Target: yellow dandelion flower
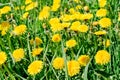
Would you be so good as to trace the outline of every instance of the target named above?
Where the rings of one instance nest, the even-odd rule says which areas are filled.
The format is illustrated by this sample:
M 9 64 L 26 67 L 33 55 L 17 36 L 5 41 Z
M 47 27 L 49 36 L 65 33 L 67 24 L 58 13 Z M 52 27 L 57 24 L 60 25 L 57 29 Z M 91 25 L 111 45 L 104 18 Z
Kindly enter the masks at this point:
M 30 75 L 35 75 L 39 73 L 39 71 L 40 73 L 43 68 L 43 62 L 41 60 L 37 60 L 35 61 L 34 61 L 29 65 L 27 70 Z
M 32 0 L 25 0 L 25 3 L 26 5 L 32 2 Z
M 70 14 L 75 14 L 76 12 L 74 8 L 70 8 L 69 10 Z
M 82 6 L 80 5 L 78 5 L 74 8 L 77 10 L 83 9 L 82 8 Z
M 41 38 L 37 37 L 35 37 L 35 41 L 36 45 L 39 45 L 43 43 Z
M 1 51 L 0 54 L 0 65 L 4 64 L 7 59 L 7 57 L 6 53 Z
M 95 60 L 97 64 L 104 65 L 108 63 L 109 61 L 110 63 L 110 58 L 111 58 L 110 54 L 105 50 L 99 50 L 95 56 Z
M 35 37 L 35 40 L 31 39 L 30 42 L 31 45 L 35 44 L 34 43 L 34 41 L 37 46 L 43 43 L 42 39 L 38 37 Z
M 60 31 L 64 29 L 65 28 L 61 26 L 63 25 L 61 24 L 59 19 L 57 18 L 51 18 L 49 22 L 51 26 L 52 27 L 50 27 L 53 32 L 55 32 Z
M 61 37 L 60 34 L 55 34 L 54 36 L 53 34 L 52 41 L 55 42 L 60 42 L 61 41 Z
M 88 26 L 86 25 L 80 25 L 79 29 L 77 29 L 81 32 L 87 32 L 88 30 Z
M 99 25 L 103 28 L 109 28 L 107 27 L 111 26 L 112 22 L 111 23 L 111 19 L 107 18 L 103 18 L 99 20 Z
M 26 12 L 22 15 L 22 19 L 26 19 L 28 17 L 29 13 L 30 12 Z
M 26 25 L 22 25 L 24 24 L 17 26 L 16 26 L 13 31 L 14 34 L 17 35 L 22 35 L 24 32 L 25 34 L 25 32 L 27 29 Z
M 61 4 L 53 4 L 51 7 L 51 11 L 57 11 L 59 9 L 60 5 Z
M 97 26 L 98 25 L 98 21 L 94 21 L 92 24 L 93 26 Z
M 27 11 L 31 10 L 36 7 L 38 6 L 38 2 L 31 2 L 30 4 L 26 6 L 25 11 Z
M 100 7 L 104 7 L 106 5 L 107 1 L 105 0 L 98 0 L 99 4 Z
M 21 6 L 20 8 L 21 10 L 25 9 L 25 6 Z
M 97 18 L 98 17 L 102 17 L 106 16 L 107 12 L 107 10 L 105 9 L 99 9 L 96 13 Z
M 53 4 L 60 4 L 61 2 L 61 0 L 53 0 Z
M 0 14 L 5 14 L 9 12 L 10 10 L 11 12 L 11 7 L 9 6 L 5 6 L 1 9 L 0 10 Z
M 74 0 L 74 2 L 79 3 L 79 0 Z
M 110 45 L 110 40 L 108 39 L 105 41 L 103 41 L 103 45 L 106 47 L 109 47 Z
M 20 9 L 19 6 L 17 6 L 13 8 L 15 9 L 13 10 L 19 10 Z
M 86 11 L 89 11 L 89 6 L 84 6 L 84 10 Z
M 48 18 L 50 14 L 49 11 L 50 11 L 50 7 L 48 6 L 44 6 L 42 10 L 41 12 L 40 10 L 39 16 L 39 20 L 42 20 Z
M 81 55 L 80 57 L 79 55 L 78 61 L 81 66 L 86 66 L 90 60 L 90 59 L 89 55 Z
M 68 28 L 70 26 L 70 22 L 64 22 L 61 24 L 63 28 Z
M 69 48 L 71 48 L 77 45 L 77 44 L 76 40 L 72 39 L 71 39 L 66 42 L 66 46 Z
M 74 20 L 75 18 L 73 15 L 65 14 L 61 16 L 61 20 L 65 22 Z
M 55 69 L 63 69 L 64 65 L 64 59 L 60 57 L 58 57 L 54 59 L 52 64 Z
M 38 55 L 42 53 L 41 52 L 43 51 L 43 48 L 37 48 L 33 49 L 32 53 L 33 57 L 34 57 Z
M 103 30 L 104 31 L 98 31 L 93 34 L 97 35 L 105 35 L 107 32 Z
M 81 23 L 78 21 L 74 21 L 76 22 L 73 22 L 70 28 L 70 29 L 74 31 L 78 31 L 79 29 L 79 27 Z
M 71 77 L 78 74 L 80 71 L 80 66 L 78 61 L 72 60 L 67 62 L 68 71 L 68 75 Z
M 15 61 L 17 62 L 21 60 L 23 57 L 24 59 L 24 54 L 25 54 L 24 50 L 21 48 L 14 50 L 12 55 Z
M 5 21 L 1 23 L 0 28 L 0 29 L 2 36 L 4 36 L 10 27 L 10 23 L 6 21 Z
M 93 18 L 93 14 L 89 13 L 85 13 L 87 14 L 82 14 L 81 17 L 82 20 L 87 20 Z

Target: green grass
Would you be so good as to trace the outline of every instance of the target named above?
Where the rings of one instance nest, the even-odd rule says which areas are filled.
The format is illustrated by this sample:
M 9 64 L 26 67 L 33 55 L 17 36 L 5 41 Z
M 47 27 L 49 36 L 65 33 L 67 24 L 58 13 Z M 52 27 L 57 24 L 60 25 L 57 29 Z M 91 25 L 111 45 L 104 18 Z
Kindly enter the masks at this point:
M 6 52 L 8 57 L 6 62 L 2 65 L 0 65 L 0 80 L 52 80 L 119 80 L 120 78 L 120 22 L 118 22 L 118 14 L 120 11 L 120 1 L 118 0 L 107 0 L 107 5 L 104 7 L 108 10 L 107 17 L 111 19 L 112 21 L 112 26 L 105 30 L 108 31 L 108 34 L 103 36 L 98 36 L 94 35 L 89 30 L 88 33 L 80 33 L 72 32 L 72 31 L 68 33 L 65 29 L 57 33 L 60 33 L 62 37 L 62 41 L 59 43 L 53 43 L 51 40 L 52 36 L 54 33 L 50 30 L 50 26 L 48 22 L 49 19 L 55 17 L 59 17 L 60 11 L 62 12 L 66 7 L 66 9 L 70 9 L 71 7 L 75 7 L 77 4 L 73 2 L 69 3 L 69 2 L 73 0 L 62 0 L 60 9 L 56 12 L 51 12 L 51 13 L 50 17 L 46 20 L 40 21 L 38 18 L 39 13 L 43 7 L 44 6 L 46 5 L 51 6 L 52 4 L 52 0 L 35 0 L 33 1 L 38 1 L 38 7 L 33 9 L 29 11 L 30 15 L 29 14 L 29 19 L 21 20 L 20 18 L 25 11 L 26 10 L 21 10 L 15 11 L 14 8 L 16 6 L 23 6 L 24 4 L 24 0 L 0 0 L 0 8 L 1 8 L 6 5 L 12 6 L 12 10 L 8 13 L 4 15 L 0 18 L 0 23 L 3 21 L 9 21 L 11 25 L 11 27 L 5 36 L 0 35 L 0 51 L 4 51 Z M 83 55 L 81 54 L 86 54 L 90 55 L 91 59 L 87 66 L 86 67 L 82 67 L 79 74 L 75 76 L 71 77 L 68 75 L 67 68 L 67 61 L 73 59 L 77 60 L 78 56 Z M 104 49 L 108 51 L 111 55 L 111 60 L 108 64 L 101 66 L 95 63 L 94 57 L 97 51 L 103 49 Z M 44 67 L 40 73 L 34 76 L 29 75 L 27 71 L 28 65 L 33 61 L 38 59 L 44 61 Z M 30 39 L 34 39 L 37 35 L 38 36 L 43 40 L 43 44 L 40 46 L 44 48 L 44 49 L 42 53 L 38 56 L 35 58 L 32 57 L 31 52 L 36 46 L 35 43 L 32 47 L 30 44 Z M 20 36 L 14 36 L 10 37 L 10 33 L 13 29 L 14 24 L 15 25 L 19 25 L 20 24 L 24 24 L 28 27 L 26 33 Z M 22 61 L 15 63 L 11 55 L 15 49 L 17 49 L 18 48 L 23 48 L 25 51 L 25 58 L 21 60 Z M 94 14 L 95 15 L 96 12 L 99 8 L 98 1 L 96 0 L 80 0 L 84 2 L 80 5 L 84 6 L 86 5 L 90 7 L 90 12 Z M 64 58 L 65 64 L 65 68 L 62 70 L 57 70 L 53 68 L 52 63 L 55 57 L 58 57 L 56 56 L 60 56 Z M 77 41 L 78 45 L 71 49 L 68 49 L 66 53 L 64 51 L 65 46 L 65 42 L 73 37 L 76 41 Z M 88 23 L 84 22 L 82 23 L 88 24 L 89 28 L 90 26 L 92 27 L 94 31 L 101 29 L 97 27 L 97 28 L 91 25 L 92 22 L 101 19 L 94 16 L 92 19 L 87 22 Z M 102 41 L 108 39 L 106 38 L 110 39 L 111 43 L 110 47 L 107 48 L 101 44 Z M 9 15 L 13 14 L 13 18 L 6 19 L 6 15 L 11 16 Z M 46 24 L 46 28 L 42 28 L 44 22 Z M 85 13 L 83 9 L 79 11 Z

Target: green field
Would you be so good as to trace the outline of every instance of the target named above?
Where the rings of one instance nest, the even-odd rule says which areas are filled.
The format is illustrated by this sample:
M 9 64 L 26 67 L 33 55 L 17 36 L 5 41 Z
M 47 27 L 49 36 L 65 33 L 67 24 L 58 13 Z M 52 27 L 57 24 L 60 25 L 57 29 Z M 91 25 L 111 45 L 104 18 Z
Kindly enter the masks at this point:
M 120 0 L 0 0 L 0 80 L 120 80 Z

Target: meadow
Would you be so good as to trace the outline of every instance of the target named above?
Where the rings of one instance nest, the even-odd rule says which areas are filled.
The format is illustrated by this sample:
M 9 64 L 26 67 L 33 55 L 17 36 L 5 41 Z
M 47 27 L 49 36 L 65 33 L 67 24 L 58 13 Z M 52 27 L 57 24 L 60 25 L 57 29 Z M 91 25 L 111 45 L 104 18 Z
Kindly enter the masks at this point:
M 120 80 L 120 0 L 0 0 L 0 80 Z

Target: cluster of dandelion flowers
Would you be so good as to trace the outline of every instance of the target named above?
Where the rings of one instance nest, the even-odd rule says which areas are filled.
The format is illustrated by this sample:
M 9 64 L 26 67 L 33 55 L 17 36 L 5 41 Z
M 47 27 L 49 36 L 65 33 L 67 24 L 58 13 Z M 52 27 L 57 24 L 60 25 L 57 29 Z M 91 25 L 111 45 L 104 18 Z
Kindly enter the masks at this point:
M 22 25 L 24 24 L 17 26 L 16 26 L 13 31 L 14 34 L 17 35 L 22 35 L 24 32 L 25 34 L 25 32 L 27 29 L 26 25 Z
M 71 39 L 66 42 L 66 46 L 69 48 L 71 48 L 77 45 L 77 44 L 76 40 L 72 39 Z
M 81 66 L 86 66 L 90 60 L 90 59 L 89 55 L 81 55 L 80 57 L 79 55 L 78 61 Z
M 97 64 L 103 65 L 108 63 L 109 62 L 111 57 L 109 53 L 105 50 L 99 50 L 95 56 L 95 60 Z
M 55 42 L 60 42 L 61 41 L 61 37 L 60 34 L 56 34 L 52 36 L 52 41 Z
M 99 20 L 99 25 L 103 28 L 109 28 L 107 27 L 111 26 L 112 23 L 110 18 L 103 18 Z
M 67 62 L 68 71 L 68 75 L 72 77 L 73 76 L 78 74 L 80 70 L 80 66 L 78 61 L 72 60 Z
M 4 64 L 7 59 L 7 56 L 5 52 L 1 51 L 0 54 L 0 65 Z
M 15 50 L 14 50 L 12 55 L 15 61 L 17 62 L 20 61 L 23 57 L 24 59 L 24 53 L 25 55 L 24 49 L 20 48 Z
M 27 70 L 30 75 L 35 75 L 40 72 L 41 72 L 41 71 L 43 68 L 43 62 L 40 60 L 35 60 L 37 61 L 33 61 L 28 67 L 28 70 Z
M 54 59 L 52 64 L 55 69 L 63 69 L 64 65 L 64 59 L 60 57 L 58 57 Z
M 43 48 L 35 48 L 34 50 L 33 48 L 32 54 L 34 57 L 40 54 L 43 50 Z

